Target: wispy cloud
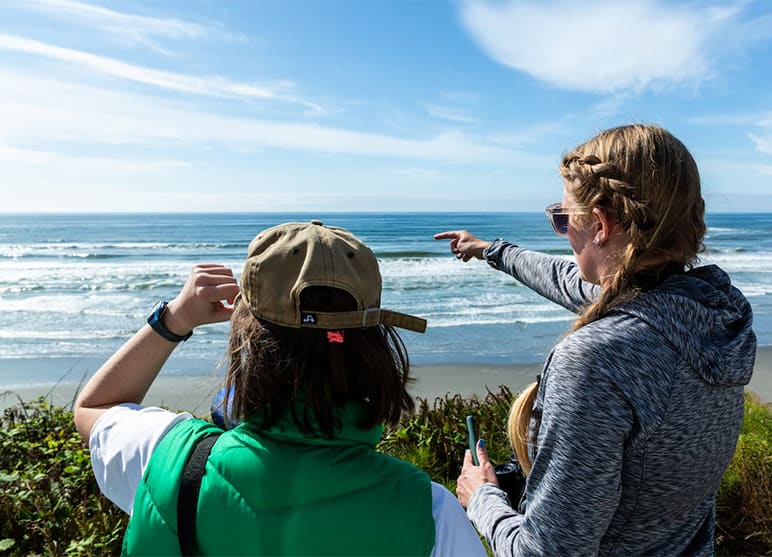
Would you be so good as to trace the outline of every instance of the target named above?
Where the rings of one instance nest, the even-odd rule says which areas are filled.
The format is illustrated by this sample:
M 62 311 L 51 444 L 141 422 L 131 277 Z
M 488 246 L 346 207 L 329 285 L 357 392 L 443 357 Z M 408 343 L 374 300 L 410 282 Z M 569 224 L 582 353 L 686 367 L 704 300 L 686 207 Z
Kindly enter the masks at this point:
M 622 2 L 611 0 L 578 3 L 570 0 L 547 1 L 538 3 L 515 0 L 493 3 L 487 0 L 468 0 L 462 4 L 461 18 L 470 34 L 486 53 L 502 64 L 559 87 L 572 90 L 607 93 L 625 90 L 640 91 L 647 88 L 678 85 L 694 86 L 717 75 L 712 56 L 726 42 L 719 39 L 742 10 L 733 4 L 696 9 L 693 4 L 679 6 L 656 0 L 633 0 Z
M 82 67 L 101 74 L 157 87 L 166 90 L 205 96 L 249 99 L 278 100 L 300 104 L 316 112 L 322 112 L 322 108 L 317 104 L 299 99 L 288 92 L 294 87 L 291 82 L 285 81 L 273 86 L 234 82 L 220 77 L 194 76 L 147 68 L 123 62 L 115 59 L 57 46 L 13 35 L 0 34 L 0 50 L 19 52 Z
M 757 150 L 763 153 L 772 155 L 772 130 L 770 130 L 771 133 L 764 135 L 759 135 L 752 133 L 748 134 L 750 138 L 753 142 Z
M 168 101 L 47 79 L 33 78 L 0 68 L 3 72 L 4 82 L 0 92 L 0 137 L 8 145 L 33 147 L 50 142 L 63 142 L 67 144 L 142 144 L 147 148 L 154 144 L 200 147 L 215 145 L 240 152 L 264 147 L 340 155 L 382 157 L 411 160 L 428 160 L 455 163 L 474 161 L 506 161 L 513 155 L 510 150 L 476 140 L 461 132 L 449 131 L 423 138 L 403 137 L 292 122 L 282 122 L 227 116 L 194 109 Z
M 67 165 L 74 169 L 102 170 L 112 172 L 132 171 L 141 172 L 153 172 L 164 169 L 181 168 L 189 166 L 188 162 L 176 160 L 135 160 L 124 158 L 73 156 L 47 151 L 24 149 L 8 146 L 0 145 L 0 161 L 22 165 Z
M 63 18 L 83 26 L 88 26 L 106 33 L 113 39 L 118 38 L 131 44 L 138 44 L 169 53 L 166 49 L 159 44 L 156 39 L 179 40 L 191 40 L 209 38 L 233 41 L 247 41 L 243 36 L 227 33 L 217 24 L 202 24 L 171 18 L 160 18 L 119 12 L 101 6 L 68 0 L 25 0 L 20 7 L 42 12 L 50 16 Z
M 428 168 L 422 168 L 414 167 L 412 168 L 401 168 L 392 170 L 393 174 L 403 179 L 413 182 L 433 182 L 440 181 L 446 178 L 446 175 L 436 169 Z
M 439 100 L 430 102 L 424 104 L 427 113 L 434 118 L 460 124 L 476 124 L 480 123 L 480 119 L 472 114 L 480 107 L 480 100 L 478 95 L 469 91 L 453 90 L 444 90 L 439 92 Z
M 426 104 L 426 109 L 430 116 L 435 118 L 463 124 L 474 124 L 479 123 L 479 119 L 469 115 L 462 109 L 446 105 L 434 104 Z
M 567 126 L 565 122 L 551 121 L 524 127 L 516 131 L 494 134 L 489 137 L 490 141 L 503 146 L 505 145 L 511 148 L 520 148 L 539 143 L 550 137 L 566 135 L 567 131 Z
M 747 132 L 747 137 L 751 140 L 758 151 L 765 154 L 772 154 L 772 112 L 768 111 L 762 111 L 760 112 L 749 112 L 729 114 L 717 114 L 694 117 L 688 121 L 701 125 L 716 126 L 746 127 L 756 131 Z

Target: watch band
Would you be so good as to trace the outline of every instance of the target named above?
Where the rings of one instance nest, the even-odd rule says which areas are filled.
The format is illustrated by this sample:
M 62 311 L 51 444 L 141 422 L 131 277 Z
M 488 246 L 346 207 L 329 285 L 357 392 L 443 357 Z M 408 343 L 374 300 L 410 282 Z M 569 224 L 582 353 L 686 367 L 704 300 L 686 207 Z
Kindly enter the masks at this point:
M 192 330 L 185 335 L 180 336 L 173 333 L 166 328 L 161 319 L 162 316 L 168 305 L 168 301 L 160 301 L 154 308 L 152 312 L 147 318 L 147 322 L 155 332 L 168 341 L 176 343 L 182 342 L 187 340 L 192 336 L 193 332 Z

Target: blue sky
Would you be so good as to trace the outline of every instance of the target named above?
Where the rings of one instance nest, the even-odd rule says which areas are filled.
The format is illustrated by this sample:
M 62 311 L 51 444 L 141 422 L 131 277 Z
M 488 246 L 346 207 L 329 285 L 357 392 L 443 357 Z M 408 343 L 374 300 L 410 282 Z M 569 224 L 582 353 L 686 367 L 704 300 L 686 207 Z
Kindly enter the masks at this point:
M 556 168 L 562 154 L 601 129 L 629 122 L 657 123 L 669 129 L 685 142 L 699 163 L 708 211 L 772 211 L 772 6 L 770 1 L 481 1 L 127 1 L 22 0 L 0 2 L 0 162 L 3 211 L 533 211 L 561 198 L 562 186 Z

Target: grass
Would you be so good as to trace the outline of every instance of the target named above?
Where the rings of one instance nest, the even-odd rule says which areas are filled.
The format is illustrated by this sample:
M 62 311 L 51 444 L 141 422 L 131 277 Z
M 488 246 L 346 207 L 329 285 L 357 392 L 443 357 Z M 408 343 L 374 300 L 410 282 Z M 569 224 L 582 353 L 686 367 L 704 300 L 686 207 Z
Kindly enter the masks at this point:
M 89 454 L 74 429 L 71 410 L 49 404 L 42 398 L 6 409 L 0 418 L 0 555 L 118 555 L 128 517 L 100 494 L 90 468 Z M 415 415 L 404 420 L 400 427 L 388 431 L 379 446 L 380 450 L 412 462 L 423 469 L 436 481 L 453 490 L 466 444 L 465 417 L 470 414 L 475 416 L 479 436 L 485 438 L 492 460 L 503 461 L 510 455 L 504 428 L 513 393 L 503 387 L 481 399 L 455 396 L 420 401 Z M 716 552 L 720 555 L 772 555 L 772 408 L 749 395 L 746 399 L 744 424 L 735 455 L 726 473 L 717 498 Z

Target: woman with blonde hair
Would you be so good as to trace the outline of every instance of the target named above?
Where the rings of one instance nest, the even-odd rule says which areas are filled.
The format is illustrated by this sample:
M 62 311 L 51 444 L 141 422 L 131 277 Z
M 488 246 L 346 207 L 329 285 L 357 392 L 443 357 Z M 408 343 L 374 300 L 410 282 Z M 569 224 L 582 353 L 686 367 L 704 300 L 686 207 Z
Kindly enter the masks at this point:
M 704 207 L 696 163 L 684 145 L 666 130 L 652 125 L 630 125 L 603 131 L 564 156 L 560 168 L 565 188 L 562 202 L 547 206 L 547 216 L 557 236 L 567 237 L 576 262 L 524 249 L 502 240 L 486 242 L 463 230 L 436 234 L 435 239 L 449 239 L 451 251 L 464 262 L 476 257 L 507 273 L 545 297 L 579 314 L 570 332 L 551 350 L 537 383 L 526 389 L 513 405 L 509 423 L 510 440 L 528 479 L 522 501 L 509 501 L 498 485 L 482 441 L 477 448 L 480 465 L 475 467 L 467 450 L 456 493 L 476 527 L 488 540 L 496 555 L 676 555 L 713 554 L 715 494 L 735 448 L 743 417 L 743 387 L 751 379 L 756 347 L 750 304 L 717 266 L 694 267 L 705 234 Z

